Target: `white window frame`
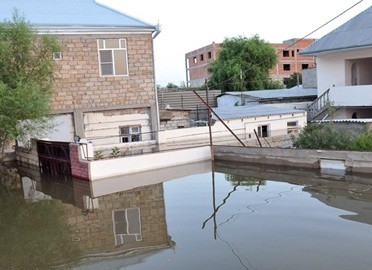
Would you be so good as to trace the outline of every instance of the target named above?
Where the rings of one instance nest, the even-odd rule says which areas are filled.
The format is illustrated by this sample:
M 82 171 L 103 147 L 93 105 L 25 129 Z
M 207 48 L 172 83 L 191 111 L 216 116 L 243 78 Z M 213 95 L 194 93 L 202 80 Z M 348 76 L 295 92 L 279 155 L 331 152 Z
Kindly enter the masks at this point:
M 142 234 L 141 215 L 140 208 L 136 207 L 138 208 L 130 208 L 118 210 L 113 210 L 112 213 L 113 229 L 115 241 L 115 245 L 129 244 L 130 243 L 142 241 Z M 117 232 L 117 228 L 116 226 L 117 222 L 115 219 L 115 213 L 117 213 L 120 212 L 124 215 L 126 223 L 126 233 L 121 233 Z M 139 227 L 134 230 L 136 232 L 130 232 L 131 226 L 131 222 L 128 217 L 128 211 L 133 211 L 133 210 L 138 212 L 137 218 L 139 219 L 135 221 L 137 222 Z M 126 242 L 125 240 L 128 236 L 132 236 L 132 238 L 136 240 L 134 241 L 130 241 Z
M 287 123 L 287 134 L 292 135 L 297 134 L 298 132 L 298 121 L 290 121 L 288 122 Z
M 98 54 L 99 64 L 100 76 L 103 77 L 112 77 L 125 76 L 129 76 L 128 54 L 127 47 L 127 40 L 125 39 L 117 39 L 119 44 L 118 48 L 107 48 L 106 45 L 106 40 L 110 40 L 108 39 L 99 39 L 98 41 L 97 39 Z M 126 74 L 116 74 L 115 65 L 115 51 L 124 51 L 125 53 L 125 65 Z M 112 62 L 106 62 L 102 63 L 101 58 L 101 51 L 111 51 L 112 58 Z M 112 68 L 113 72 L 112 74 L 102 74 L 102 64 L 112 64 Z M 102 43 L 103 47 L 101 49 L 100 45 L 100 41 L 102 41 Z
M 128 143 L 142 141 L 142 136 L 141 125 L 137 125 L 135 126 L 121 126 L 119 127 L 120 139 L 120 143 Z M 126 127 L 129 131 L 129 133 L 126 133 L 122 132 Z M 135 136 L 138 136 L 138 140 L 134 140 Z M 128 139 L 128 141 L 124 141 L 124 137 Z M 137 132 L 136 130 L 137 128 Z

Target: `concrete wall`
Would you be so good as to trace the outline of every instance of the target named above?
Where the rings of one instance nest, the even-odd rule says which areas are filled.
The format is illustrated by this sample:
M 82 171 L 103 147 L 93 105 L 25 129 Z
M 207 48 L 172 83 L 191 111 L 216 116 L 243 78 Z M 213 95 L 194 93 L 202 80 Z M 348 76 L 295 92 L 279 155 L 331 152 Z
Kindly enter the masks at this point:
M 310 68 L 302 71 L 302 82 L 303 88 L 317 88 L 317 70 L 314 66 L 314 68 Z
M 226 120 L 225 122 L 232 131 L 245 143 L 249 145 L 258 145 L 254 131 L 254 130 L 258 131 L 258 126 L 265 125 L 269 125 L 269 136 L 272 138 L 265 138 L 274 143 L 270 146 L 288 147 L 288 135 L 287 122 L 298 122 L 298 131 L 307 125 L 306 113 L 297 113 L 295 114 L 274 115 L 268 116 Z M 185 147 L 200 145 L 209 145 L 209 127 L 191 127 L 193 128 L 171 130 L 167 130 L 159 132 L 159 140 L 160 148 L 163 149 L 170 146 Z M 212 134 L 213 144 L 235 145 L 239 145 L 238 141 L 219 120 L 212 127 Z M 268 146 L 264 139 L 261 139 L 264 145 Z M 281 142 L 282 139 L 286 141 L 283 145 Z
M 190 125 L 190 110 L 181 110 L 171 109 L 169 110 L 160 110 L 159 112 L 160 124 L 160 130 L 169 130 L 181 128 L 188 128 Z
M 90 179 L 93 180 L 116 176 L 131 173 L 174 166 L 179 165 L 201 161 L 210 160 L 211 158 L 211 154 L 210 147 L 197 147 L 199 148 L 194 148 L 170 151 L 157 153 L 147 154 L 136 156 L 131 156 L 120 158 L 93 161 L 89 162 Z
M 372 49 L 361 49 L 357 50 L 353 50 L 335 53 L 333 54 L 319 55 L 317 58 L 317 69 L 318 91 L 318 96 L 325 92 L 328 89 L 334 86 L 339 87 L 351 85 L 351 66 L 354 60 L 355 59 L 368 58 L 372 57 Z
M 360 85 L 358 86 L 332 87 L 329 93 L 329 97 L 334 106 L 372 106 L 372 85 Z
M 330 163 L 335 162 L 335 166 L 342 165 L 345 167 L 345 171 L 351 173 L 372 173 L 372 152 L 340 151 L 316 150 L 290 149 L 268 148 L 260 148 L 225 146 L 214 146 L 215 160 L 221 161 L 225 160 L 242 162 L 262 164 L 299 167 L 300 168 L 321 168 L 321 163 Z
M 118 144 L 121 140 L 120 136 L 120 127 L 125 126 L 141 126 L 142 141 L 147 141 L 152 139 L 151 128 L 150 114 L 149 110 L 141 108 L 137 108 L 139 109 L 113 110 L 102 112 L 90 112 L 84 113 L 84 126 L 85 136 L 96 145 Z

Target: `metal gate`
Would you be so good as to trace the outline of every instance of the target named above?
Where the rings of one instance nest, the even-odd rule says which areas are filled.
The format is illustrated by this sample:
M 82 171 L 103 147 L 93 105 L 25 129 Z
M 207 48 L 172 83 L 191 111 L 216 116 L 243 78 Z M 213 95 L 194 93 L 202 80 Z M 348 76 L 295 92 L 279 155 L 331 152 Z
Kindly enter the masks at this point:
M 41 173 L 48 174 L 54 176 L 71 176 L 71 166 L 70 159 L 69 142 L 63 142 L 47 141 L 37 140 L 37 149 L 39 161 L 39 168 Z

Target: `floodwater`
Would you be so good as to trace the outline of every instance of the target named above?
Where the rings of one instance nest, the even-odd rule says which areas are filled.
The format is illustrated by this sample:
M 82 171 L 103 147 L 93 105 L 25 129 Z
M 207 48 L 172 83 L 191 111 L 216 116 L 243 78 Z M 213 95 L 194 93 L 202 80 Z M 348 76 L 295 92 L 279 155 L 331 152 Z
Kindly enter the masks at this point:
M 55 268 L 90 269 L 178 269 L 251 269 L 255 270 L 280 269 L 349 269 L 372 270 L 372 179 L 362 176 L 332 177 L 308 171 L 249 166 L 245 164 L 213 164 L 206 162 L 108 179 L 90 184 L 76 179 L 52 181 L 37 174 L 21 173 L 22 189 L 1 187 L 0 208 L 0 269 L 51 269 Z

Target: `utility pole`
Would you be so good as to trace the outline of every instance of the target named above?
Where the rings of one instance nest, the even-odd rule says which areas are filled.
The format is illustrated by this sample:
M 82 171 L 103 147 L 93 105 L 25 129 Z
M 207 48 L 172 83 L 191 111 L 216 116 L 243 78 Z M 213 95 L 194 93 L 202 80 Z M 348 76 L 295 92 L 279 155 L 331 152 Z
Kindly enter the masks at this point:
M 214 159 L 213 142 L 212 137 L 211 120 L 211 112 L 212 114 L 209 104 L 209 90 L 208 81 L 209 80 L 205 79 L 206 93 L 206 100 L 208 111 L 208 120 L 209 134 L 210 142 L 211 156 L 212 162 Z

